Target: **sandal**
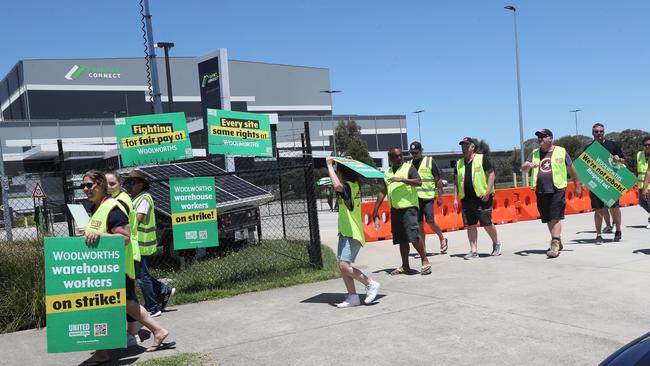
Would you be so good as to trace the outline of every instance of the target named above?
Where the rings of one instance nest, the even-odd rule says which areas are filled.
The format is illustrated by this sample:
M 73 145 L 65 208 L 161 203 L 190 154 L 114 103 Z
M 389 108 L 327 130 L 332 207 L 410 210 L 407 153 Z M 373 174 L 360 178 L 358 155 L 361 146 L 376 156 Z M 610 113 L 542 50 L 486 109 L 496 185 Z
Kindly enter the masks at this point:
M 446 254 L 446 253 L 448 249 L 448 239 L 446 238 L 444 238 L 444 245 L 441 247 L 440 252 L 442 254 Z
M 174 341 L 170 342 L 161 342 L 161 343 L 157 345 L 153 345 L 146 349 L 146 352 L 153 352 L 163 350 L 171 349 L 175 348 L 176 343 L 177 342 Z
M 406 272 L 402 267 L 400 267 L 395 269 L 389 274 L 392 276 L 397 275 L 406 274 L 407 270 Z
M 420 274 L 423 275 L 428 275 L 432 273 L 431 267 L 432 268 L 431 264 L 429 264 L 427 265 L 422 267 Z

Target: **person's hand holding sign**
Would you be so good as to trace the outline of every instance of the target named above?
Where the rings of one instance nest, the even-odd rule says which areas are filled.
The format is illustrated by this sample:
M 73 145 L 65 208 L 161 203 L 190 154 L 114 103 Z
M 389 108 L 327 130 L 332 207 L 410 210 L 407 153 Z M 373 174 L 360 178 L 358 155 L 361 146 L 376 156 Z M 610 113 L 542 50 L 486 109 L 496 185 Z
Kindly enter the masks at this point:
M 100 238 L 101 234 L 97 232 L 86 232 L 85 235 L 85 240 L 87 245 L 96 245 L 98 242 Z

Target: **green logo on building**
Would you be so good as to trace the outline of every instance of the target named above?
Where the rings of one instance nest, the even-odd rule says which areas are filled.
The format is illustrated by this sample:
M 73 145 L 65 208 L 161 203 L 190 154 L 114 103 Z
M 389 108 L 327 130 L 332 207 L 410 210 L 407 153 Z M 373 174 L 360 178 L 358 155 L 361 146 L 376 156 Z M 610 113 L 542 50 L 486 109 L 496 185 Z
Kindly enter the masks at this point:
M 75 80 L 80 77 L 85 70 L 86 69 L 85 65 L 81 64 L 82 65 L 74 65 L 68 72 L 64 77 L 68 80 Z

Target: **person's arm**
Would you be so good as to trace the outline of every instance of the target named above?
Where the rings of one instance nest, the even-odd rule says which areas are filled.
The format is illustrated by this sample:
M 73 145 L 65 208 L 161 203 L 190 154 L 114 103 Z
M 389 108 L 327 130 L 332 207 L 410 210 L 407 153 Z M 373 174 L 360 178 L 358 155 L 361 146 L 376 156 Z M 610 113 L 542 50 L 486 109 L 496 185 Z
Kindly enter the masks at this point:
M 615 146 L 613 157 L 613 161 L 614 160 L 622 164 L 624 164 L 625 159 L 624 154 L 620 146 L 617 142 L 612 142 L 616 145 Z
M 495 181 L 495 173 L 493 169 L 491 169 L 488 173 L 488 182 L 487 189 L 485 193 L 482 198 L 482 202 L 486 202 L 489 200 L 493 190 Z
M 135 208 L 136 212 L 136 220 L 138 224 L 142 223 L 144 220 L 150 208 L 149 202 L 146 200 L 142 200 L 138 206 L 139 207 Z
M 648 186 L 650 185 L 650 163 L 647 168 L 642 190 L 642 194 L 645 200 L 648 200 L 649 198 Z
M 326 163 L 328 171 L 329 176 L 332 182 L 332 185 L 335 191 L 339 192 L 343 192 L 343 186 L 334 170 L 333 165 L 334 160 L 331 156 L 327 156 L 329 157 L 326 157 Z
M 575 196 L 581 196 L 582 191 L 582 187 L 578 178 L 578 175 L 576 170 L 572 163 L 568 168 L 569 168 L 569 172 L 571 176 L 574 183 L 574 192 Z
M 415 186 L 417 187 L 422 185 L 421 179 L 415 168 L 411 164 L 408 174 L 408 178 L 391 177 L 389 180 L 391 182 L 400 182 L 411 186 Z
M 442 206 L 443 204 L 443 200 L 442 196 L 443 194 L 443 183 L 441 178 L 439 175 L 433 178 L 436 180 L 437 198 L 437 202 L 439 206 Z
M 521 168 L 523 173 L 526 174 L 527 174 L 529 170 L 533 168 L 537 168 L 539 165 L 532 162 L 532 152 L 527 158 L 525 162 L 522 164 Z
M 372 214 L 373 220 L 378 217 L 378 211 L 387 193 L 387 190 L 385 185 L 383 188 L 378 191 L 376 200 L 375 205 L 373 211 L 373 216 Z
M 458 182 L 458 173 L 456 168 L 454 168 L 454 177 L 453 175 L 454 183 L 454 189 L 453 193 L 454 197 L 453 206 L 455 211 L 457 212 L 458 210 L 459 191 Z

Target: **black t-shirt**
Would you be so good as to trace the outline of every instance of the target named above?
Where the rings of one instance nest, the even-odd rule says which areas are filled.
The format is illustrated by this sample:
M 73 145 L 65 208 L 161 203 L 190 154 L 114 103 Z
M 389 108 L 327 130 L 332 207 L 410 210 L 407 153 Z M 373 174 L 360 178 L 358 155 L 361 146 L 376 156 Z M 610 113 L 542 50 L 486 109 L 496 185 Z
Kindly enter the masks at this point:
M 617 155 L 621 158 L 624 159 L 625 157 L 623 152 L 620 147 L 620 146 L 617 142 L 610 140 L 605 140 L 601 145 L 613 155 Z
M 430 167 L 432 174 L 435 178 L 440 176 L 440 172 L 438 167 L 434 159 L 432 158 L 430 159 L 431 163 L 431 167 Z M 413 159 L 412 161 L 412 165 L 414 166 L 416 170 L 419 170 L 420 166 L 422 162 L 425 158 L 423 157 L 422 159 L 418 160 Z
M 476 194 L 472 182 L 472 175 L 471 162 L 464 160 L 465 166 L 465 172 L 463 186 L 464 193 L 465 195 L 464 200 L 473 199 L 480 199 Z M 483 154 L 483 168 L 487 176 L 493 170 L 493 166 L 491 162 L 487 156 Z M 454 168 L 454 173 L 457 177 L 457 170 L 458 169 Z
M 337 192 L 338 197 L 343 200 L 344 203 L 347 208 L 351 211 L 354 209 L 353 204 L 353 199 L 350 186 L 348 182 L 344 182 L 343 185 L 343 192 Z
M 129 226 L 128 218 L 120 209 L 119 207 L 115 206 L 110 212 L 108 216 L 107 223 L 108 232 L 111 233 L 114 228 L 124 226 Z M 91 212 L 95 212 L 97 208 L 93 206 Z M 120 203 L 118 201 L 118 206 Z
M 543 152 L 540 148 L 540 160 L 537 178 L 536 187 L 536 192 L 541 193 L 553 193 L 557 190 L 553 184 L 552 165 L 551 163 L 552 151 Z M 565 153 L 565 163 L 567 168 L 572 165 L 572 161 L 569 155 Z M 532 152 L 525 161 L 532 162 Z

